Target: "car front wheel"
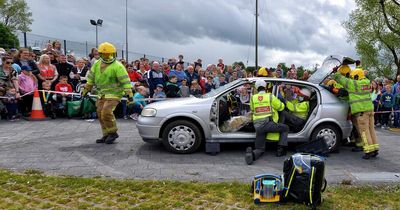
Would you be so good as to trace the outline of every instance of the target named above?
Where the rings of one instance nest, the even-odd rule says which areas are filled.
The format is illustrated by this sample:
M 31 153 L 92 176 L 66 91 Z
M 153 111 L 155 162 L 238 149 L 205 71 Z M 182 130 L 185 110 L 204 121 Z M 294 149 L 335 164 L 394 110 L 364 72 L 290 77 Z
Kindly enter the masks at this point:
M 183 154 L 187 154 L 195 152 L 200 146 L 202 141 L 202 137 L 200 129 L 193 123 L 189 121 L 183 120 L 178 120 L 168 124 L 165 128 L 162 135 L 163 139 L 163 144 L 168 151 L 175 153 Z
M 335 126 L 327 124 L 323 125 L 318 126 L 316 129 L 315 128 L 312 134 L 311 140 L 314 141 L 321 137 L 326 141 L 329 151 L 332 152 L 336 151 L 338 149 L 341 139 L 341 135 L 339 131 Z

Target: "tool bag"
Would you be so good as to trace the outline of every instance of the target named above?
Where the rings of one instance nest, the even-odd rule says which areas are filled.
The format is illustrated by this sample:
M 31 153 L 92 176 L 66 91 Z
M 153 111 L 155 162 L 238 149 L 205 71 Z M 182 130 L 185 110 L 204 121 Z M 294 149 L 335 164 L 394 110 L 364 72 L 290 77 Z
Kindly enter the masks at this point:
M 310 154 L 301 153 L 297 153 L 285 160 L 283 169 L 285 181 L 281 199 L 283 201 L 293 201 L 303 203 L 311 206 L 314 210 L 321 202 L 321 195 L 325 190 L 327 184 L 326 180 L 324 176 L 325 168 L 325 163 L 323 158 L 319 156 Z
M 322 137 L 318 137 L 316 140 L 308 142 L 304 144 L 300 145 L 296 147 L 296 152 L 301 153 L 306 153 L 318 155 L 322 156 L 326 156 L 325 157 L 329 155 L 329 149 L 327 144 L 324 138 Z

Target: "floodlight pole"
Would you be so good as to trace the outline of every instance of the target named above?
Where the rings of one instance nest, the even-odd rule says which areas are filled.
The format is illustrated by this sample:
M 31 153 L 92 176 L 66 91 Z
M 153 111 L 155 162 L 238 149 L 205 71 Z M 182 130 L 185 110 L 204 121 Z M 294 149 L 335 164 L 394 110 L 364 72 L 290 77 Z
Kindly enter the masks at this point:
M 255 15 L 256 19 L 255 27 L 256 31 L 255 34 L 255 70 L 258 71 L 258 0 L 256 0 L 256 11 Z
M 96 49 L 98 46 L 98 25 L 97 24 L 95 25 L 96 29 Z
M 128 53 L 129 55 L 128 51 L 129 53 L 128 48 L 128 0 L 126 0 L 126 59 L 125 59 L 128 64 Z

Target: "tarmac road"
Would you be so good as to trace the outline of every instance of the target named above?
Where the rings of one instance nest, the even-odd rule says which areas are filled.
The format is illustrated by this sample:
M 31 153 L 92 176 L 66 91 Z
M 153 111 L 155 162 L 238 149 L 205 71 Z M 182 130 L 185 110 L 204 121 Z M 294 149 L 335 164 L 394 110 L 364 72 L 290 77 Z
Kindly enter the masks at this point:
M 244 160 L 244 153 L 246 145 L 241 144 L 233 145 L 223 145 L 221 153 L 216 156 L 210 156 L 202 151 L 188 155 L 178 155 L 169 153 L 159 144 L 148 144 L 143 142 L 138 134 L 134 120 L 118 120 L 119 136 L 118 143 L 112 145 L 96 144 L 95 139 L 101 136 L 98 122 L 89 122 L 82 120 L 57 119 L 57 120 L 31 122 L 22 120 L 14 122 L 0 121 L 0 167 L 17 171 L 32 169 L 43 171 L 47 174 L 85 176 L 100 176 L 120 178 L 149 179 L 193 180 L 214 181 L 229 181 L 233 180 L 249 182 L 253 176 L 262 173 L 270 173 L 281 174 L 285 157 L 275 157 L 272 149 L 253 165 L 247 166 Z M 345 182 L 363 183 L 400 182 L 400 133 L 377 129 L 377 134 L 381 144 L 380 156 L 372 160 L 361 160 L 362 153 L 352 153 L 349 147 L 342 147 L 339 153 L 331 154 L 328 158 L 326 164 L 326 178 L 330 184 Z

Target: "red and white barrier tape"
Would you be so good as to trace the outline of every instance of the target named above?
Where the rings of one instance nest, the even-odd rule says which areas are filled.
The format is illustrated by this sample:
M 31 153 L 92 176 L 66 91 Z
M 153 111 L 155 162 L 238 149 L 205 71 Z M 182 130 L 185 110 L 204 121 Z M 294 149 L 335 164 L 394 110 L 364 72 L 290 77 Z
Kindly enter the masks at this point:
M 0 96 L 0 99 L 16 99 L 16 97 L 10 97 Z M 21 98 L 27 95 L 30 95 L 34 92 L 32 91 L 27 93 L 26 93 L 20 96 L 20 98 Z

